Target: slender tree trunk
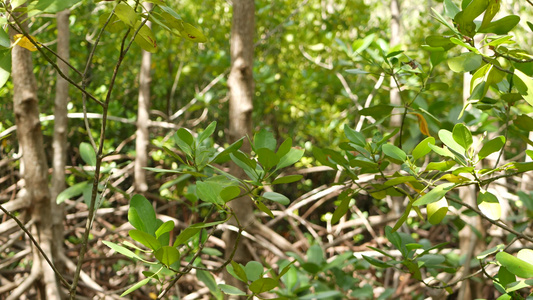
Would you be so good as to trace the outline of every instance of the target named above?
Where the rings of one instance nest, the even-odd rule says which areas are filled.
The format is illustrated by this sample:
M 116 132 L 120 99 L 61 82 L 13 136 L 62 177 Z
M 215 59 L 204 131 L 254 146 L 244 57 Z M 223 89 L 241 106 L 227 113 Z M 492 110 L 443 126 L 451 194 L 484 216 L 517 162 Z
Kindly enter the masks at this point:
M 533 191 L 533 173 L 531 172 L 525 172 L 522 177 L 521 190 L 527 193 Z M 533 161 L 528 155 L 526 155 L 525 160 L 525 162 L 529 162 Z M 532 130 L 529 134 L 529 139 L 533 141 L 533 132 Z M 527 147 L 528 150 L 533 150 L 533 146 L 532 146 L 528 144 Z
M 401 8 L 399 0 L 391 0 L 390 5 L 391 16 L 390 25 L 391 36 L 390 39 L 390 48 L 393 48 L 401 43 Z M 401 101 L 399 88 L 394 79 L 395 78 L 391 78 L 390 87 L 390 99 L 391 105 L 398 106 L 402 104 Z M 398 128 L 401 124 L 401 110 L 395 108 L 391 117 L 391 127 Z
M 47 256 L 52 257 L 53 242 L 51 209 L 50 204 L 51 199 L 48 184 L 48 168 L 43 143 L 43 138 L 39 119 L 38 100 L 36 90 L 36 80 L 34 75 L 31 52 L 16 45 L 12 50 L 12 77 L 14 89 L 14 112 L 17 129 L 17 135 L 22 153 L 24 187 L 31 202 L 30 213 L 31 217 L 35 222 L 30 230 Z M 56 278 L 52 269 L 45 261 L 37 250 L 33 248 L 33 265 L 29 278 L 36 278 L 42 285 L 41 293 L 48 299 L 60 299 L 60 294 Z M 21 283 L 7 299 L 19 299 L 28 287 Z M 9 31 L 11 40 L 17 32 L 11 28 Z M 14 15 L 20 20 L 24 20 L 26 15 Z
M 253 75 L 253 64 L 254 50 L 253 41 L 255 29 L 255 7 L 254 0 L 233 0 L 233 14 L 230 45 L 231 49 L 231 59 L 232 63 L 228 83 L 230 93 L 229 108 L 230 112 L 229 132 L 231 140 L 234 141 L 244 136 L 251 136 L 252 132 L 252 117 L 254 88 Z M 229 202 L 229 206 L 234 212 L 236 217 L 242 226 L 246 226 L 251 224 L 253 220 L 253 204 L 249 197 L 242 197 Z M 247 248 L 240 244 L 233 260 L 244 264 L 252 258 Z M 224 236 L 224 240 L 226 244 L 226 258 L 230 254 L 236 242 L 236 233 L 227 231 Z M 235 165 L 232 165 L 232 174 L 239 178 L 246 178 L 244 172 Z M 228 275 L 226 280 L 231 284 L 242 288 L 242 283 Z M 247 153 L 251 148 L 246 138 L 242 150 Z M 231 219 L 232 225 L 236 225 L 235 219 Z
M 462 276 L 466 276 L 472 273 L 470 261 L 480 248 L 482 242 L 475 233 L 473 227 L 483 234 L 484 230 L 481 221 L 482 221 L 480 216 L 465 216 L 463 219 L 466 223 L 463 229 L 459 233 L 459 246 L 461 254 L 464 255 L 463 271 Z M 481 296 L 481 290 L 482 286 L 474 281 L 470 280 L 466 280 L 461 283 L 458 294 L 458 299 L 474 299 Z M 462 201 L 474 207 L 477 207 L 476 195 L 477 191 L 475 186 L 467 186 L 459 189 L 459 196 Z M 468 73 L 465 73 L 463 79 L 463 101 L 465 104 L 470 96 L 470 84 L 472 75 Z
M 150 95 L 150 90 L 151 76 L 150 72 L 151 66 L 151 53 L 143 50 L 141 63 L 138 105 L 138 112 L 136 138 L 136 156 L 134 172 L 134 185 L 137 192 L 143 193 L 148 190 L 148 186 L 146 176 L 146 170 L 143 168 L 148 166 L 149 125 Z M 152 9 L 152 3 L 144 3 L 143 6 L 147 9 Z M 148 22 L 145 24 L 150 27 L 152 23 Z
M 65 189 L 65 171 L 68 142 L 67 140 L 68 128 L 67 106 L 69 101 L 69 83 L 59 75 L 57 76 L 54 112 L 53 160 L 53 166 L 51 188 L 51 198 L 53 238 L 54 243 L 52 252 L 59 271 L 64 269 L 58 258 L 63 256 L 63 232 L 64 204 L 56 205 L 56 197 Z M 57 14 L 57 52 L 60 57 L 67 61 L 69 60 L 69 45 L 70 41 L 69 22 L 70 11 L 66 10 Z M 62 61 L 58 58 L 57 63 L 63 74 L 69 74 L 69 67 Z

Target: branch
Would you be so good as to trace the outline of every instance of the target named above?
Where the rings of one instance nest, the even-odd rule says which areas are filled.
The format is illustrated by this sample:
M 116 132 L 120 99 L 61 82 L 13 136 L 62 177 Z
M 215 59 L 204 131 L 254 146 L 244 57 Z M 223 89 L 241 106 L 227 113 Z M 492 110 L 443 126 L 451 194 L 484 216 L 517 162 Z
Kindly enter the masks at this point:
M 481 217 L 489 222 L 494 225 L 501 228 L 506 231 L 511 233 L 521 238 L 533 243 L 533 237 L 526 235 L 515 230 L 502 223 L 493 220 L 487 217 L 476 208 L 470 205 L 459 200 L 458 200 L 451 198 L 446 198 L 449 200 L 464 206 L 473 211 Z

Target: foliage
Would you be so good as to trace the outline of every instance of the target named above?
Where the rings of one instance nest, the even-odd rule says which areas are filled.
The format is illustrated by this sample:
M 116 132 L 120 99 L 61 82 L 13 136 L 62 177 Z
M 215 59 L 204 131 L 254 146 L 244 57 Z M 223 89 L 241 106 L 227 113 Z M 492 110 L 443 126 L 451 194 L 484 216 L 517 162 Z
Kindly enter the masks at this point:
M 103 241 L 110 249 L 145 266 L 144 276 L 123 292 L 124 296 L 148 284 L 157 283 L 161 298 L 184 274 L 193 273 L 218 300 L 225 294 L 264 297 L 267 293 L 282 299 L 374 299 L 373 289 L 382 283 L 358 277 L 357 271 L 372 271 L 378 279 L 383 269 L 393 269 L 406 273 L 429 288 L 454 292 L 455 285 L 479 273 L 450 282 L 439 281 L 439 273 L 457 274 L 462 265 L 458 257 L 440 251 L 446 246 L 456 247 L 452 235 L 449 243 L 436 243 L 401 231 L 402 227 L 430 229 L 449 226 L 458 231 L 465 226 L 463 216 L 476 213 L 508 234 L 507 244 L 500 244 L 475 255 L 475 263 L 504 299 L 520 299 L 533 284 L 533 260 L 529 249 L 521 249 L 515 256 L 508 248 L 516 240 L 533 242 L 530 236 L 522 232 L 533 212 L 533 198 L 529 191 L 517 191 L 521 208 L 514 219 L 502 219 L 503 200 L 488 190 L 495 181 L 532 171 L 533 163 L 511 159 L 521 152 L 533 159 L 533 151 L 524 151 L 533 122 L 530 117 L 533 87 L 531 54 L 519 46 L 518 37 L 510 34 L 521 21 L 518 15 L 499 16 L 500 1 L 466 0 L 458 6 L 450 0 L 444 0 L 444 14 L 433 9 L 431 17 L 444 31 L 440 35 L 427 17 L 421 30 L 413 30 L 410 37 L 415 49 L 391 48 L 383 35 L 386 17 L 369 17 L 376 5 L 355 1 L 339 1 L 330 9 L 321 10 L 319 2 L 296 8 L 283 1 L 258 1 L 258 59 L 253 72 L 258 83 L 254 116 L 261 130 L 230 145 L 223 130 L 227 114 L 224 102 L 225 83 L 201 91 L 190 87 L 208 85 L 228 68 L 228 49 L 224 47 L 229 31 L 228 4 L 208 0 L 206 5 L 184 4 L 183 10 L 156 0 L 154 11 L 143 11 L 139 2 L 102 1 L 98 16 L 91 16 L 95 5 L 74 1 L 39 1 L 18 7 L 26 1 L 13 1 L 6 11 L 25 10 L 35 17 L 70 7 L 84 11 L 73 17 L 75 38 L 72 68 L 83 69 L 86 55 L 95 54 L 86 83 L 95 100 L 109 99 L 112 84 L 120 91 L 106 107 L 111 115 L 134 119 L 135 64 L 117 69 L 116 81 L 109 76 L 110 66 L 122 59 L 133 59 L 141 48 L 152 53 L 164 48 L 165 56 L 155 57 L 153 89 L 157 99 L 168 99 L 154 103 L 158 121 L 173 121 L 172 113 L 188 104 L 185 114 L 178 115 L 179 129 L 164 138 L 165 131 L 155 129 L 152 156 L 155 167 L 148 168 L 161 183 L 159 193 L 165 200 L 178 201 L 194 214 L 176 237 L 170 234 L 177 230 L 175 222 L 159 220 L 153 205 L 144 195 L 130 195 L 108 183 L 113 171 L 128 163 L 103 162 L 104 153 L 113 154 L 118 144 L 133 132 L 131 126 L 117 123 L 106 124 L 110 137 L 88 132 L 79 122 L 71 144 L 79 145 L 77 159 L 86 166 L 74 169 L 69 181 L 72 185 L 57 197 L 58 203 L 81 195 L 88 207 L 97 211 L 105 200 L 104 193 L 110 189 L 129 199 L 128 221 L 134 228 L 119 242 Z M 274 219 L 275 207 L 284 207 L 316 185 L 332 181 L 332 172 L 311 180 L 290 172 L 293 165 L 307 167 L 316 164 L 335 170 L 342 192 L 336 198 L 337 209 L 320 213 L 329 227 L 347 219 L 364 218 L 354 213 L 359 199 L 369 196 L 369 206 L 388 214 L 387 197 L 403 197 L 406 205 L 395 223 L 382 229 L 388 244 L 369 246 L 374 254 L 359 256 L 350 250 L 329 259 L 321 240 L 309 237 L 307 253 L 287 253 L 288 259 L 279 259 L 276 267 L 256 260 L 242 265 L 229 258 L 215 269 L 204 262 L 221 254 L 207 244 L 220 227 L 230 231 L 227 221 L 235 216 L 226 203 L 245 195 L 266 215 Z M 49 31 L 33 36 L 23 32 L 12 46 L 5 31 L 0 29 L 0 86 L 9 91 L 10 49 L 16 45 L 39 51 L 37 72 L 50 73 L 43 60 L 51 54 L 45 43 L 54 38 Z M 381 77 L 394 81 L 401 92 L 402 104 L 398 107 L 389 104 L 388 90 L 378 87 Z M 467 102 L 456 101 L 462 89 L 454 82 L 465 73 L 473 74 Z M 246 285 L 247 290 L 216 282 L 214 275 L 223 269 Z M 471 206 L 457 197 L 458 189 L 475 185 L 478 205 Z M 87 28 L 107 30 L 100 36 L 111 43 L 86 51 L 97 43 L 85 39 Z M 247 178 L 237 178 L 227 173 L 224 164 L 229 160 L 244 170 Z M 389 123 L 392 113 L 402 115 L 401 128 L 391 128 Z M 8 109 L 2 109 L 1 129 L 12 124 Z M 89 101 L 84 107 L 94 112 L 103 106 L 97 101 Z M 363 97 L 376 94 L 372 104 L 358 108 Z M 121 38 L 140 47 L 127 50 L 117 42 Z M 378 299 L 389 298 L 397 291 L 385 288 Z M 185 20 L 196 19 L 208 36 Z M 345 77 L 357 90 L 349 91 L 340 79 Z M 251 143 L 252 153 L 239 151 L 243 143 Z M 103 140 L 96 150 L 86 138 Z M 208 42 L 195 48 L 181 41 Z M 81 111 L 81 103 L 74 103 L 71 112 Z M 173 94 L 172 88 L 179 83 L 184 88 Z M 354 8 L 360 9 L 360 16 L 351 16 Z M 199 116 L 198 122 L 181 121 Z M 486 164 L 490 157 L 496 157 L 496 163 Z M 496 275 L 485 270 L 496 266 Z M 197 126 L 197 133 L 184 128 Z M 301 11 L 300 22 L 292 20 Z M 126 146 L 130 159 L 134 150 Z M 144 24 L 151 20 L 152 30 Z M 276 38 L 271 43 L 264 36 Z M 231 228 L 241 233 L 245 228 Z M 41 84 L 50 86 L 53 80 Z M 323 17 L 329 13 L 336 18 Z

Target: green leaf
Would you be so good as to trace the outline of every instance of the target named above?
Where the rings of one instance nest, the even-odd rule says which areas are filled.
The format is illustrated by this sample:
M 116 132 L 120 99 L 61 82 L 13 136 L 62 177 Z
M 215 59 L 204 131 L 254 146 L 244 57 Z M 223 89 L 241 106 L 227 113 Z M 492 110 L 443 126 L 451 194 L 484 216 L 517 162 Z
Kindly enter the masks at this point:
M 227 202 L 239 196 L 241 191 L 239 187 L 237 186 L 228 186 L 226 187 L 220 191 L 220 196 L 224 202 Z
M 450 190 L 456 185 L 452 183 L 445 183 L 437 186 L 426 194 L 417 199 L 413 204 L 413 206 L 419 206 L 429 204 L 437 201 L 443 198 L 449 190 Z
M 487 191 L 480 191 L 478 194 L 477 201 L 478 207 L 483 214 L 487 217 L 492 220 L 498 220 L 501 216 L 501 207 L 499 202 L 496 196 L 491 193 Z
M 448 203 L 445 197 L 444 197 L 439 200 L 435 202 L 429 203 L 427 206 L 427 212 L 429 224 L 430 223 L 434 225 L 438 224 L 443 220 L 446 215 L 448 211 Z
M 425 40 L 426 44 L 427 44 L 432 47 L 440 47 L 444 50 L 448 50 L 456 46 L 457 45 L 451 42 L 449 37 L 445 37 L 438 35 L 429 35 L 431 36 L 427 36 Z
M 443 17 L 438 11 L 433 8 L 431 8 L 433 15 L 432 16 L 439 22 L 444 25 L 453 32 L 459 34 L 459 33 L 455 27 L 449 24 L 447 20 L 443 18 Z
M 351 198 L 346 194 L 343 195 L 338 197 L 342 199 L 340 204 L 339 205 L 335 210 L 332 217 L 331 222 L 332 224 L 336 224 L 340 219 L 342 217 L 346 214 L 349 208 L 349 205 Z
M 243 143 L 244 137 L 243 137 L 232 144 L 216 155 L 216 157 L 212 161 L 216 163 L 220 163 L 224 162 L 229 159 L 229 154 L 232 153 L 237 150 L 240 149 Z
M 256 294 L 258 294 L 266 292 L 271 290 L 275 288 L 279 285 L 278 281 L 275 280 L 271 278 L 261 278 L 257 280 L 252 282 L 249 286 L 250 291 L 251 291 Z
M 275 192 L 265 192 L 262 196 L 262 197 L 272 201 L 277 202 L 283 205 L 287 205 L 290 204 L 290 199 L 283 195 Z
M 473 142 L 472 135 L 470 131 L 464 124 L 460 123 L 459 123 L 454 126 L 452 136 L 454 140 L 466 150 L 468 150 L 472 144 Z
M 493 33 L 499 35 L 504 35 L 506 34 L 514 28 L 520 21 L 520 17 L 515 15 L 509 15 L 500 19 L 492 22 L 483 27 L 482 25 L 478 31 L 480 33 Z
M 192 156 L 192 146 L 194 142 L 194 139 L 191 133 L 187 130 L 183 128 L 179 128 L 174 137 L 176 145 L 185 153 L 190 156 Z
M 124 247 L 119 245 L 112 242 L 107 241 L 103 241 L 104 244 L 112 249 L 117 252 L 127 257 L 142 261 L 144 261 L 143 259 L 130 250 Z
M 272 167 L 276 166 L 279 162 L 279 158 L 277 156 L 275 152 L 267 148 L 260 148 L 256 150 L 255 151 L 259 162 L 263 167 L 265 171 L 269 171 Z
M 233 271 L 237 277 L 237 278 L 246 283 L 248 282 L 248 278 L 245 271 L 243 266 L 240 264 L 232 260 L 230 265 L 233 269 Z
M 33 2 L 29 4 L 28 8 L 29 12 L 31 10 L 35 10 L 40 11 L 37 13 L 43 13 L 41 12 L 50 13 L 56 13 L 64 10 L 71 7 L 77 3 L 81 1 L 82 0 L 40 0 L 37 2 Z
M 224 205 L 225 201 L 221 198 L 220 194 L 225 187 L 218 182 L 210 181 L 198 181 L 196 184 L 196 192 L 198 197 L 204 201 L 214 204 L 220 205 Z
M 4 51 L 0 51 L 0 88 L 2 88 L 8 80 L 10 76 L 11 72 L 11 68 L 12 64 L 11 59 L 11 52 L 10 50 L 6 50 Z M 1 28 L 0 30 L 3 31 Z
M 454 151 L 463 156 L 465 155 L 465 148 L 457 142 L 454 138 L 452 133 L 447 130 L 443 129 L 439 130 L 438 135 L 441 141 L 450 149 Z
M 147 248 L 151 249 L 155 251 L 161 248 L 161 243 L 153 236 L 145 232 L 139 230 L 133 229 L 135 230 L 130 230 L 128 234 L 129 234 L 131 238 L 147 247 Z
M 363 74 L 368 74 L 369 72 L 359 69 L 355 68 L 353 69 L 347 69 L 344 71 L 350 74 L 360 75 Z
M 96 164 L 96 154 L 92 146 L 88 143 L 82 142 L 79 148 L 81 157 L 84 161 L 86 163 L 91 166 L 95 166 Z
M 276 167 L 276 171 L 277 170 L 284 168 L 293 164 L 299 161 L 302 157 L 305 151 L 302 149 L 291 148 L 288 153 L 281 157 L 279 162 Z
M 205 284 L 212 293 L 216 293 L 218 291 L 218 287 L 215 280 L 214 276 L 209 272 L 204 270 L 197 270 L 196 272 L 196 276 L 199 280 Z
M 411 176 L 400 176 L 402 177 L 398 177 L 392 178 L 388 180 L 383 184 L 386 186 L 393 186 L 401 184 L 406 182 L 410 182 L 417 181 L 417 180 L 415 177 Z
M 264 269 L 262 264 L 256 261 L 249 261 L 244 268 L 245 274 L 246 274 L 246 278 L 251 281 L 255 281 L 259 279 L 262 276 Z
M 484 28 L 489 24 L 500 9 L 500 0 L 489 0 L 489 3 L 484 15 L 481 26 L 479 27 L 480 31 Z
M 11 47 L 11 44 L 9 36 L 4 30 L 3 28 L 0 28 L 0 47 L 2 47 L 8 49 Z M 4 48 L 3 50 L 5 50 Z M 10 51 L 9 52 L 10 54 Z
M 272 183 L 273 184 L 285 184 L 295 182 L 300 180 L 304 177 L 301 175 L 289 175 L 287 176 L 279 177 L 275 179 Z
M 486 157 L 495 152 L 497 152 L 501 150 L 505 144 L 505 137 L 503 136 L 499 136 L 484 144 L 478 154 L 479 159 L 482 159 Z
M 407 157 L 406 153 L 404 151 L 397 147 L 391 144 L 384 144 L 382 147 L 383 153 L 384 153 L 388 156 L 396 160 L 398 160 L 402 162 L 406 161 Z
M 486 257 L 502 250 L 506 247 L 505 246 L 504 244 L 500 244 L 496 246 L 486 250 L 476 256 L 476 259 L 481 260 L 485 259 Z
M 444 5 L 446 13 L 446 14 L 448 17 L 453 19 L 460 10 L 452 0 L 444 0 Z
M 317 244 L 313 244 L 308 250 L 306 254 L 307 254 L 307 262 L 312 263 L 319 266 L 325 261 L 324 257 L 324 253 L 322 248 L 321 246 Z
M 435 138 L 433 137 L 428 137 L 423 140 L 414 148 L 412 152 L 413 160 L 416 160 L 427 155 L 430 151 L 431 153 L 431 148 L 427 145 L 430 144 L 434 145 L 435 143 Z
M 333 290 L 329 290 L 327 291 L 322 291 L 298 297 L 299 300 L 309 300 L 328 299 L 336 299 L 342 296 L 343 294 L 339 291 Z
M 456 163 L 455 161 L 443 161 L 439 162 L 430 162 L 426 168 L 425 171 L 430 171 L 435 170 L 444 172 L 452 168 Z
M 484 12 L 487 8 L 489 4 L 489 0 L 472 0 L 468 6 L 463 10 L 464 14 L 464 19 L 467 21 L 472 21 L 475 19 Z
M 347 125 L 345 125 L 344 128 L 344 133 L 348 140 L 357 145 L 361 147 L 365 147 L 366 143 L 366 140 L 363 134 L 352 129 Z
M 463 53 L 458 56 L 454 57 L 448 59 L 448 65 L 451 70 L 458 73 L 462 73 L 469 72 L 475 70 L 481 66 L 482 60 L 482 56 L 478 54 L 471 52 L 466 52 L 468 53 Z
M 183 27 L 180 33 L 182 37 L 190 41 L 192 41 L 198 43 L 204 43 L 208 40 L 207 39 L 203 33 L 192 25 L 188 23 L 184 22 L 182 23 Z
M 158 238 L 163 234 L 171 231 L 174 229 L 175 225 L 174 221 L 168 221 L 164 223 L 156 230 L 155 234 L 156 238 Z
M 167 266 L 169 266 L 180 260 L 180 253 L 175 247 L 167 246 L 163 246 L 163 247 L 156 251 L 155 253 L 155 257 L 163 264 Z
M 533 106 L 533 78 L 530 77 L 519 70 L 515 68 L 513 79 L 515 86 L 519 92 L 528 103 Z
M 181 231 L 181 232 L 176 238 L 175 243 L 174 241 L 173 247 L 176 247 L 182 244 L 185 244 L 188 240 L 199 232 L 200 232 L 201 228 L 197 227 L 189 227 Z
M 517 116 L 515 120 L 513 121 L 514 125 L 515 125 L 519 128 L 526 131 L 532 131 L 533 129 L 533 118 L 532 118 L 525 114 L 520 114 L 522 115 Z
M 513 256 L 505 252 L 500 252 L 496 254 L 496 259 L 500 264 L 506 268 L 512 273 L 519 277 L 524 278 L 528 278 L 533 277 L 533 265 L 523 260 Z
M 128 212 L 128 221 L 137 229 L 152 235 L 154 235 L 156 230 L 158 227 L 155 211 L 152 205 L 144 196 L 140 195 L 134 195 L 130 201 L 130 208 Z
M 259 150 L 257 149 L 265 148 L 271 150 L 273 153 L 276 149 L 276 145 L 277 143 L 273 133 L 264 129 L 262 129 L 254 135 L 254 150 Z
M 386 268 L 391 267 L 390 265 L 384 262 L 369 256 L 362 255 L 363 258 L 369 263 L 377 267 L 382 268 Z
M 261 201 L 254 201 L 255 205 L 263 212 L 272 218 L 274 218 L 275 217 L 270 209 L 264 205 Z
M 520 259 L 527 262 L 528 263 L 533 265 L 533 250 L 525 248 L 518 251 L 517 256 Z
M 141 28 L 140 28 L 135 36 L 134 40 L 136 44 L 144 50 L 151 53 L 155 53 L 157 50 L 157 43 L 155 37 L 155 36 L 150 28 L 145 24 L 143 24 Z M 135 25 L 135 30 L 136 32 L 140 25 L 141 27 L 142 22 L 141 21 L 137 21 Z
M 218 284 L 218 286 L 223 293 L 230 295 L 246 296 L 246 293 L 242 291 L 236 287 L 224 284 Z
M 213 134 L 216 128 L 217 123 L 218 122 L 214 121 L 207 126 L 203 132 L 198 135 L 197 140 L 198 144 L 202 143 L 202 142 Z
M 63 203 L 66 199 L 68 199 L 81 195 L 88 184 L 88 183 L 89 182 L 85 181 L 76 184 L 64 190 L 58 195 L 56 199 L 56 203 L 59 204 Z
M 137 21 L 137 16 L 133 8 L 130 6 L 126 4 L 121 2 L 116 6 L 115 11 L 115 15 L 123 22 L 127 25 L 131 27 L 133 27 Z
M 134 291 L 147 284 L 151 279 L 152 278 L 146 278 L 133 285 L 132 287 L 128 289 L 123 293 L 122 293 L 120 297 L 123 297 Z

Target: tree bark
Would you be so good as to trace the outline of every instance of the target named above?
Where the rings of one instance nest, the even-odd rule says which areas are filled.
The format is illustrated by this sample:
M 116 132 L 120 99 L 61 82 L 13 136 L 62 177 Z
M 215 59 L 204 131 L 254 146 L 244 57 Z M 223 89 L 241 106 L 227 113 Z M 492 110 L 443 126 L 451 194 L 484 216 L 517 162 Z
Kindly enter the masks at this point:
M 401 40 L 401 9 L 399 0 L 391 0 L 390 5 L 391 16 L 390 25 L 391 36 L 390 39 L 390 49 L 400 44 Z M 391 105 L 397 106 L 402 105 L 400 95 L 399 87 L 398 87 L 394 78 L 391 78 L 390 87 L 390 99 Z M 398 109 L 394 109 L 391 118 L 390 124 L 392 128 L 398 128 L 401 124 L 401 111 Z
M 42 133 L 39 119 L 38 100 L 36 90 L 36 81 L 33 71 L 31 52 L 16 45 L 12 50 L 12 78 L 14 89 L 14 112 L 19 144 L 23 154 L 22 161 L 24 167 L 22 175 L 25 183 L 24 187 L 31 202 L 30 213 L 31 217 L 35 222 L 31 229 L 32 233 L 48 257 L 52 258 L 53 243 L 51 209 L 50 204 L 51 199 L 48 184 L 48 167 L 44 150 Z M 33 248 L 33 258 L 32 275 L 36 274 L 42 286 L 41 293 L 45 295 L 46 299 L 60 299 L 59 289 L 55 275 L 52 269 L 45 261 L 37 250 Z M 25 285 L 21 284 L 18 288 L 14 290 L 8 299 L 19 299 Z M 17 33 L 12 27 L 9 31 L 11 39 Z M 27 16 L 14 14 L 20 20 L 24 20 Z
M 69 100 L 69 83 L 57 74 L 56 90 L 54 110 L 53 160 L 53 164 L 51 190 L 52 225 L 54 246 L 52 250 L 54 258 L 62 257 L 63 251 L 63 232 L 64 204 L 56 205 L 56 197 L 66 188 L 65 179 L 65 175 L 66 159 L 68 143 L 67 137 L 68 131 L 68 111 L 67 107 Z M 70 40 L 69 21 L 70 11 L 66 10 L 57 14 L 57 54 L 67 62 L 69 59 L 69 46 Z M 61 60 L 57 58 L 57 65 L 61 69 L 62 73 L 68 75 L 69 71 L 69 67 Z M 53 261 L 57 264 L 58 270 L 64 270 L 60 258 Z
M 137 114 L 136 148 L 136 157 L 134 171 L 134 182 L 135 190 L 140 193 L 144 193 L 148 190 L 148 186 L 146 178 L 146 171 L 144 168 L 148 166 L 149 125 L 150 95 L 150 90 L 151 76 L 150 72 L 151 66 L 151 53 L 146 51 L 142 50 L 142 57 L 139 81 L 138 116 Z M 144 3 L 144 7 L 148 10 L 152 8 L 152 3 Z M 146 25 L 151 28 L 151 22 L 147 22 Z
M 252 136 L 252 117 L 254 88 L 253 73 L 253 66 L 254 48 L 253 41 L 255 29 L 255 5 L 253 0 L 233 0 L 233 15 L 230 44 L 231 62 L 231 68 L 228 83 L 230 93 L 229 108 L 229 134 L 232 142 L 244 136 Z M 227 204 L 234 212 L 241 225 L 246 227 L 253 222 L 253 204 L 249 197 L 242 197 L 231 201 Z M 247 248 L 240 244 L 234 257 L 235 261 L 242 263 L 250 261 L 252 257 Z M 229 256 L 236 242 L 236 233 L 227 231 L 224 235 L 224 240 L 226 244 L 226 258 Z M 238 178 L 245 178 L 245 171 L 232 164 L 231 173 Z M 243 283 L 226 274 L 227 282 L 242 289 Z M 249 152 L 251 147 L 246 138 L 242 148 L 243 152 Z M 236 221 L 232 218 L 229 224 L 236 225 Z

